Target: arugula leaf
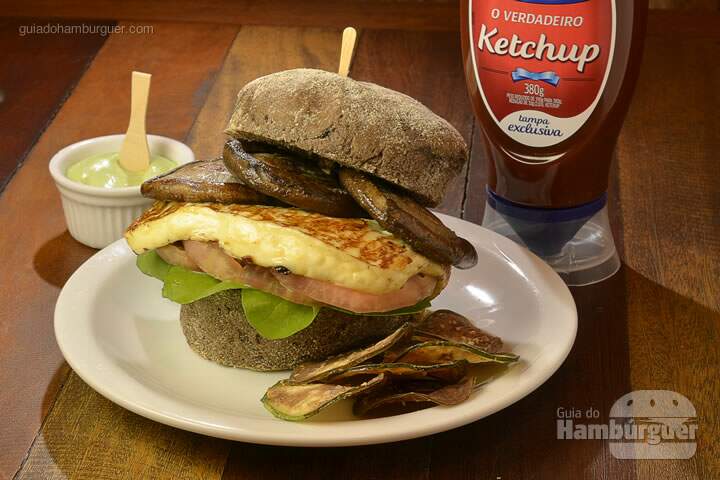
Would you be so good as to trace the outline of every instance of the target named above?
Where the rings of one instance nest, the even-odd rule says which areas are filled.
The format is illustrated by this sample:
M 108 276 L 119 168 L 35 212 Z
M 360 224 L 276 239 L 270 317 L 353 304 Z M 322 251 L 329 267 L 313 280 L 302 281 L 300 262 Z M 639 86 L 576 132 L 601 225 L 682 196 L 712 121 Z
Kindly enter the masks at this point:
M 320 309 L 316 306 L 308 306 L 294 303 L 259 290 L 251 289 L 242 289 L 242 305 L 246 319 L 263 338 L 274 340 L 288 337 L 308 327 L 314 320 Z

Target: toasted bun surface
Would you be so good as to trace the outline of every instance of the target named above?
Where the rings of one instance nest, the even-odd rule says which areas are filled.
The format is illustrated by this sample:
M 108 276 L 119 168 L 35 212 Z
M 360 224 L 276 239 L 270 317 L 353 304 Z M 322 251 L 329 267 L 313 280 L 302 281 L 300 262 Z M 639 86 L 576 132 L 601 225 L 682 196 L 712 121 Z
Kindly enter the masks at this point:
M 467 159 L 467 147 L 462 137 L 454 127 L 419 102 L 404 94 L 370 83 L 357 81 L 325 71 L 309 69 L 296 69 L 276 73 L 254 80 L 241 89 L 226 133 L 237 139 L 262 142 L 292 151 L 318 156 L 369 173 L 406 189 L 425 205 L 434 206 L 441 201 L 449 181 L 459 173 Z
M 390 334 L 404 323 L 417 319 L 414 315 L 385 317 L 379 316 L 355 316 L 329 309 L 323 308 L 310 326 L 290 337 L 278 340 L 266 340 L 245 319 L 241 303 L 241 294 L 239 290 L 227 290 L 181 307 L 180 320 L 188 345 L 202 357 L 226 366 L 265 371 L 283 370 L 290 369 L 304 361 L 319 360 L 351 349 Z

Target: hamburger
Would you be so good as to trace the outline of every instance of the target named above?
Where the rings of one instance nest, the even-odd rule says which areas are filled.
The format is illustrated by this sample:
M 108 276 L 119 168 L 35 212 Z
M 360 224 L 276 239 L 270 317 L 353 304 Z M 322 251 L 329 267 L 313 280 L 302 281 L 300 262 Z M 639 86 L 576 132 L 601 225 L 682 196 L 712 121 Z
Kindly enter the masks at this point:
M 449 123 L 412 98 L 380 86 L 313 69 L 296 69 L 264 76 L 241 88 L 227 130 L 228 139 L 221 158 L 191 163 L 143 183 L 141 192 L 157 202 L 128 228 L 124 237 L 138 257 L 139 270 L 163 280 L 163 296 L 181 304 L 180 322 L 189 346 L 203 357 L 224 365 L 265 371 L 289 369 L 305 361 L 325 358 L 391 333 L 402 324 L 417 319 L 448 283 L 451 267 L 470 268 L 478 259 L 472 245 L 449 230 L 427 208 L 439 204 L 450 180 L 460 172 L 467 159 L 467 147 L 462 137 Z

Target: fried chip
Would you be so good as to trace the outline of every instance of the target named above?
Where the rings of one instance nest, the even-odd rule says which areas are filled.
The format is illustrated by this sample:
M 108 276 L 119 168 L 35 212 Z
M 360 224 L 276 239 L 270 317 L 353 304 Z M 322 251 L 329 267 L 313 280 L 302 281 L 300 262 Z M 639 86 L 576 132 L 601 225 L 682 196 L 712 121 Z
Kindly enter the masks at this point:
M 490 353 L 496 353 L 502 350 L 503 344 L 501 339 L 486 332 L 474 326 L 469 319 L 455 312 L 448 310 L 438 310 L 425 317 L 416 328 L 415 336 L 420 340 L 426 341 L 432 339 L 436 339 L 471 345 Z
M 461 360 L 461 361 L 431 365 L 417 365 L 406 363 L 389 363 L 367 364 L 359 365 L 342 370 L 324 379 L 323 382 L 341 383 L 357 376 L 385 374 L 390 381 L 404 381 L 408 379 L 427 379 L 438 380 L 449 383 L 455 383 L 464 377 L 467 372 L 468 362 Z
M 412 332 L 412 324 L 406 323 L 399 328 L 389 336 L 368 347 L 348 353 L 333 357 L 327 360 L 319 362 L 308 362 L 300 365 L 294 369 L 289 379 L 289 383 L 300 384 L 307 383 L 320 380 L 330 376 L 366 361 L 373 357 L 382 353 L 393 345 L 410 336 Z
M 401 354 L 402 354 L 411 346 L 422 342 L 423 341 L 416 340 L 414 330 L 412 335 L 407 337 L 401 341 L 397 342 L 383 353 L 382 360 L 383 363 L 395 363 Z
M 407 386 L 404 388 L 393 385 L 362 396 L 357 399 L 353 407 L 354 414 L 361 416 L 383 407 L 394 405 L 406 406 L 410 404 L 425 403 L 429 405 L 456 405 L 468 399 L 475 387 L 475 383 L 473 377 L 467 376 L 457 383 L 442 386 L 438 389 L 429 392 L 407 391 Z
M 431 365 L 439 363 L 444 363 L 461 360 L 467 360 L 470 364 L 489 363 L 509 364 L 515 362 L 520 358 L 516 355 L 511 353 L 491 353 L 470 345 L 445 341 L 433 341 L 415 344 L 409 347 L 397 356 L 397 362 L 421 365 Z
M 501 352 L 502 343 L 500 339 L 477 328 L 466 318 L 448 310 L 440 310 L 429 315 L 418 324 L 407 323 L 387 337 L 368 347 L 333 357 L 321 362 L 308 362 L 294 369 L 289 379 L 279 382 L 268 390 L 262 401 L 266 408 L 281 419 L 298 421 L 306 419 L 338 401 L 349 398 L 357 398 L 352 411 L 357 415 L 377 414 L 390 415 L 440 405 L 456 405 L 466 400 L 474 389 L 487 382 L 478 379 L 479 367 L 471 369 L 471 365 L 487 365 L 481 369 L 487 373 L 490 364 L 502 369 L 507 365 L 520 360 L 516 354 Z
M 385 375 L 381 374 L 359 385 L 311 384 L 292 384 L 285 380 L 279 382 L 268 389 L 262 399 L 263 406 L 275 416 L 284 420 L 295 421 L 302 421 L 318 413 L 322 410 L 342 400 L 350 398 L 378 387 L 385 381 Z

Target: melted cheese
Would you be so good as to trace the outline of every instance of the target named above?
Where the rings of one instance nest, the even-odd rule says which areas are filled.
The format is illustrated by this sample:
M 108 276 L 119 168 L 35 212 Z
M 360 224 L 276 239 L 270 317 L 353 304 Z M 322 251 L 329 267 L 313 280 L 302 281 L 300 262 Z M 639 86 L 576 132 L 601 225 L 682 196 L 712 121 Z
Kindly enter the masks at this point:
M 182 240 L 215 241 L 230 255 L 238 259 L 249 257 L 255 264 L 265 267 L 283 266 L 296 274 L 369 293 L 381 294 L 400 289 L 411 276 L 420 273 L 441 278 L 445 273 L 444 268 L 412 250 L 409 246 L 370 220 L 333 218 L 297 209 L 249 205 L 196 204 L 189 203 L 158 202 L 128 228 L 125 237 L 131 248 L 138 254 Z

